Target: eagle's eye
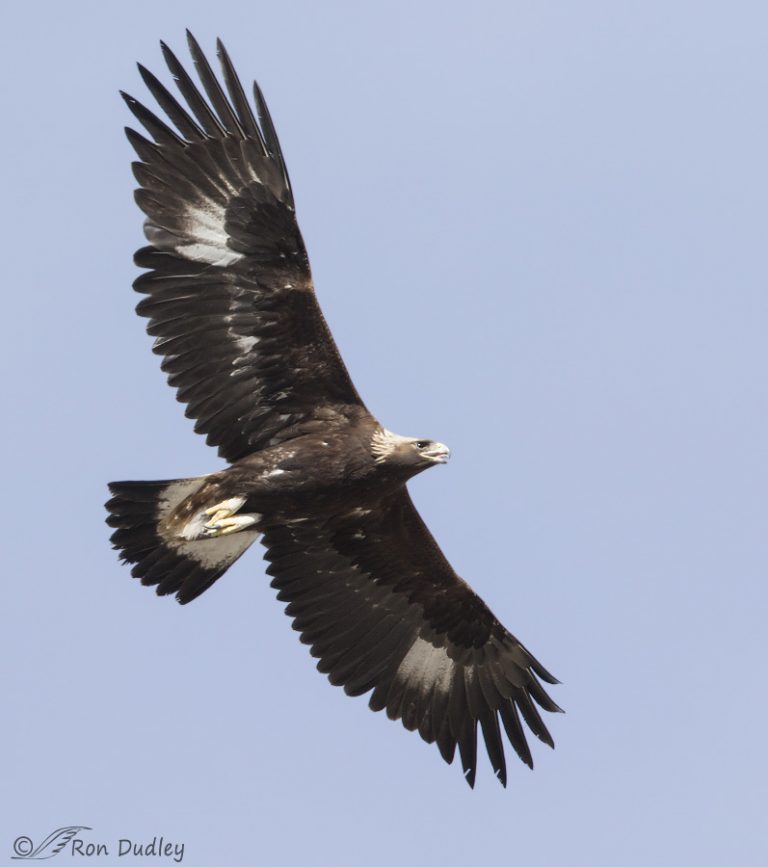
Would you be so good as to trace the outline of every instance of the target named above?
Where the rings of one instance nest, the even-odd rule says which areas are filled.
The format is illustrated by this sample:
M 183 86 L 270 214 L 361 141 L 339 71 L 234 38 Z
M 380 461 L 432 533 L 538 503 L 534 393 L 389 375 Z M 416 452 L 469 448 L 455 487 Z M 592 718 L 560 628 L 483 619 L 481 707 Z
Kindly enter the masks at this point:
M 422 449 L 429 445 L 429 441 L 420 440 L 415 442 L 415 446 L 419 449 Z

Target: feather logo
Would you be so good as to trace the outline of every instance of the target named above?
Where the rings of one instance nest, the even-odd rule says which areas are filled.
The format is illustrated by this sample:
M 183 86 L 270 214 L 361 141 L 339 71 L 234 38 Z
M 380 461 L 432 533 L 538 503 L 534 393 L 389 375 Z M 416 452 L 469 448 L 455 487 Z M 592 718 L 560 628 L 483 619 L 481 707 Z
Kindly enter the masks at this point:
M 50 858 L 60 853 L 63 848 L 82 830 L 93 830 L 87 826 L 66 826 L 53 831 L 36 848 L 29 837 L 21 836 L 14 841 L 13 848 L 15 853 L 11 858 L 19 860 L 40 860 Z

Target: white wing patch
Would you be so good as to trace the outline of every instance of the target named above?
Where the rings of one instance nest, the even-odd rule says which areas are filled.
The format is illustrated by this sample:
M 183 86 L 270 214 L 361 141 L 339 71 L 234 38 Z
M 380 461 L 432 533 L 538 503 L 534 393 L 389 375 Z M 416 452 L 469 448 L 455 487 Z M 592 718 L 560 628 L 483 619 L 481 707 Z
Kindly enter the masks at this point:
M 182 203 L 182 212 L 174 215 L 173 228 L 160 225 L 163 216 L 149 217 L 145 222 L 145 234 L 150 243 L 160 250 L 171 251 L 184 258 L 216 266 L 226 267 L 244 258 L 244 254 L 236 252 L 228 243 L 229 237 L 226 227 L 227 203 L 201 193 L 194 201 Z M 225 182 L 225 188 L 221 192 L 229 201 L 240 193 L 232 184 Z M 261 179 L 249 172 L 251 182 L 262 183 Z
M 434 687 L 444 694 L 449 692 L 453 677 L 455 662 L 447 655 L 445 648 L 437 647 L 418 636 L 398 668 L 395 676 L 400 681 L 417 687 L 422 694 L 426 694 Z
M 237 253 L 228 246 L 228 234 L 225 228 L 226 209 L 223 205 L 204 199 L 191 205 L 185 214 L 186 220 L 185 229 L 191 241 L 175 248 L 178 254 L 196 261 L 200 261 L 219 266 L 227 266 L 243 258 L 243 254 Z
M 237 253 L 228 246 L 228 235 L 225 228 L 225 220 L 226 210 L 224 206 L 205 200 L 190 206 L 185 215 L 186 219 L 184 228 L 191 241 L 174 248 L 178 254 L 187 258 L 219 266 L 227 266 L 243 258 L 243 254 Z

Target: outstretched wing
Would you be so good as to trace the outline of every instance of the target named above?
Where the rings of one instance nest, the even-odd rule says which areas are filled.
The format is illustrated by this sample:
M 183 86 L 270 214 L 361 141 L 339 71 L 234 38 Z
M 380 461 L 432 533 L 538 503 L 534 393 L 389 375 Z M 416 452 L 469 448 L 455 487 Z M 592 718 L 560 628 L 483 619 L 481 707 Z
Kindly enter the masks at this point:
M 145 232 L 150 245 L 136 252 L 136 264 L 151 270 L 136 279 L 134 289 L 149 296 L 136 307 L 139 314 L 149 318 L 148 332 L 157 337 L 153 351 L 165 357 L 162 365 L 196 427 L 228 462 L 295 435 L 316 416 L 365 410 L 335 346 L 316 300 L 307 256 L 295 217 L 293 196 L 280 146 L 262 94 L 254 83 L 255 116 L 222 43 L 217 43 L 227 97 L 194 38 L 188 33 L 189 49 L 208 100 L 201 93 L 173 53 L 162 43 L 164 57 L 186 104 L 186 108 L 146 69 L 139 67 L 145 83 L 175 130 L 126 93 L 126 103 L 154 140 L 127 129 L 127 134 L 141 161 L 132 164 L 139 185 L 135 198 L 146 215 Z
M 302 522 L 269 529 L 263 538 L 278 598 L 289 603 L 286 610 L 314 657 L 319 658 L 318 669 L 352 696 L 373 690 L 369 706 L 401 721 L 408 730 L 418 730 L 425 742 L 436 742 L 445 761 L 452 762 L 458 744 L 464 774 L 471 787 L 475 781 L 478 722 L 495 772 L 506 786 L 506 769 L 501 726 L 521 760 L 533 767 L 520 716 L 538 738 L 553 747 L 553 741 L 535 705 L 552 712 L 560 710 L 544 691 L 536 676 L 549 683 L 558 683 L 513 635 L 506 631 L 485 604 L 451 568 L 404 489 L 381 504 L 356 510 L 321 523 Z

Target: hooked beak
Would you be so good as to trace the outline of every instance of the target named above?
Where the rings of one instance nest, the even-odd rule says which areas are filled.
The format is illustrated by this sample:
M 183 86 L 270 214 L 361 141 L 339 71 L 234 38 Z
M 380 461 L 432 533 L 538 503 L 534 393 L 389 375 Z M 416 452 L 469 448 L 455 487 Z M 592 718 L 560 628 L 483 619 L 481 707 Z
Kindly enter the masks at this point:
M 433 447 L 422 453 L 427 457 L 437 463 L 447 463 L 450 457 L 450 449 L 442 443 L 435 443 Z

